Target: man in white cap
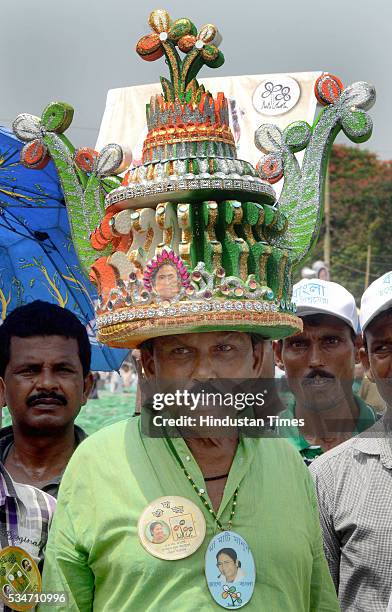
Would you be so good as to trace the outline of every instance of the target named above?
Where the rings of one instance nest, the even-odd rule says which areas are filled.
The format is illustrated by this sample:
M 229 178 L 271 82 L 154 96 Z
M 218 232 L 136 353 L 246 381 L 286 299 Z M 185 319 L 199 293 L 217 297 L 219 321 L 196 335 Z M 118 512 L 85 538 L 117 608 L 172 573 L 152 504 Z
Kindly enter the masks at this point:
M 279 416 L 289 424 L 279 427 L 280 435 L 285 436 L 299 451 L 308 465 L 319 455 L 373 425 L 376 420 L 375 412 L 352 391 L 355 364 L 359 362 L 359 349 L 357 341 L 357 333 L 359 326 L 357 310 L 354 298 L 344 287 L 336 283 L 319 279 L 303 279 L 293 287 L 293 299 L 297 307 L 297 315 L 302 318 L 304 325 L 303 332 L 291 337 L 275 343 L 275 359 L 278 366 L 285 371 L 288 383 L 294 397 L 286 409 Z
M 311 465 L 310 469 L 315 480 L 324 538 L 325 553 L 343 611 L 385 611 L 391 596 L 392 586 L 392 511 L 391 507 L 392 484 L 391 410 L 392 402 L 392 271 L 372 283 L 362 296 L 360 318 L 365 346 L 360 351 L 363 364 L 375 381 L 379 392 L 387 404 L 386 414 L 369 430 L 326 453 Z

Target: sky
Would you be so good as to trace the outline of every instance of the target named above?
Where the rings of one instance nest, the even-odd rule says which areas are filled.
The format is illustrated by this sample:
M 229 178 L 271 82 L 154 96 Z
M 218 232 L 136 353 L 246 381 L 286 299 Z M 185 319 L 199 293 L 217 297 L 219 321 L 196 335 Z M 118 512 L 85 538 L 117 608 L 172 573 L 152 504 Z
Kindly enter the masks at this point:
M 392 159 L 392 121 L 391 40 L 392 0 L 329 0 L 325 3 L 318 0 L 277 0 L 273 2 L 218 0 L 187 3 L 174 0 L 159 2 L 152 0 L 65 0 L 1 0 L 0 49 L 0 76 L 1 82 L 0 123 L 9 126 L 17 115 L 22 112 L 39 115 L 49 102 L 59 100 L 70 103 L 75 110 L 73 123 L 67 134 L 75 146 L 94 146 L 105 106 L 107 91 L 112 88 L 155 82 L 167 71 L 162 61 L 143 62 L 134 50 L 139 37 L 149 33 L 148 16 L 154 8 L 166 8 L 173 19 L 189 16 L 199 28 L 206 23 L 216 24 L 223 38 L 221 47 L 227 61 L 217 72 L 204 67 L 201 76 L 220 76 L 324 70 L 339 76 L 345 85 L 361 80 L 370 82 L 376 87 L 377 101 L 370 113 L 374 122 L 373 137 L 363 146 L 385 159 Z M 346 137 L 340 136 L 338 141 L 348 143 Z

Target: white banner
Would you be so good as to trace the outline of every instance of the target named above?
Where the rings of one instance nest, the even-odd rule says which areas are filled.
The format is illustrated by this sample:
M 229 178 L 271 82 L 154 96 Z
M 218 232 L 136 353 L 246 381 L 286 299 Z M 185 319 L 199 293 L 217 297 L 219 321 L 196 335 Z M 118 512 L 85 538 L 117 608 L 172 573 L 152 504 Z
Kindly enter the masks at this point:
M 283 129 L 289 124 L 298 120 L 305 120 L 312 125 L 314 119 L 317 103 L 314 93 L 314 83 L 323 72 L 303 72 L 299 73 L 208 78 L 199 80 L 213 94 L 223 92 L 229 101 L 231 126 L 237 146 L 238 157 L 255 165 L 261 156 L 254 144 L 254 133 L 262 123 L 273 123 Z M 109 90 L 96 148 L 99 152 L 108 143 L 116 143 L 131 151 L 134 165 L 141 163 L 142 145 L 147 133 L 145 106 L 149 101 L 151 96 L 162 92 L 160 84 L 150 84 Z

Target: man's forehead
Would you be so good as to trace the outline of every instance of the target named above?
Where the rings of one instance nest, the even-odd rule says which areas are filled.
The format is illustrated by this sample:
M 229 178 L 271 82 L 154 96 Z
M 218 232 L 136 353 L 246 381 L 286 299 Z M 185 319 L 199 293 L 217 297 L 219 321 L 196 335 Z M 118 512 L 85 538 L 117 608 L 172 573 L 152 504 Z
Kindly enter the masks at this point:
M 323 335 L 332 331 L 341 332 L 345 330 L 350 333 L 350 328 L 349 324 L 338 317 L 333 315 L 323 314 L 316 320 L 310 318 L 306 316 L 302 318 L 303 322 L 303 333 L 316 333 L 320 335 Z
M 249 338 L 249 334 L 243 332 L 227 331 L 221 331 L 217 332 L 193 333 L 169 336 L 165 336 L 155 339 L 156 346 L 186 345 L 188 346 L 209 345 L 225 342 L 244 342 Z
M 370 323 L 366 331 L 365 335 L 372 340 L 377 339 L 392 339 L 392 309 L 389 309 L 384 312 L 380 313 L 375 320 Z
M 76 339 L 63 336 L 51 335 L 46 336 L 36 336 L 26 337 L 12 336 L 10 344 L 10 359 L 14 362 L 27 362 L 25 361 L 36 362 L 46 360 L 50 358 L 59 361 L 66 361 L 70 362 L 79 360 L 78 344 Z

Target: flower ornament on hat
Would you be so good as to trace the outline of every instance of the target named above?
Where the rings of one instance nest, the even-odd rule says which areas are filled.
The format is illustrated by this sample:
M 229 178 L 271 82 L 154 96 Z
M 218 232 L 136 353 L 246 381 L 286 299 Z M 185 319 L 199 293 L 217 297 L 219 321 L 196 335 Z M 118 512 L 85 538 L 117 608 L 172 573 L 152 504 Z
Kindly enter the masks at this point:
M 45 109 L 41 119 L 25 114 L 14 120 L 14 132 L 27 143 L 22 158 L 31 168 L 51 157 L 56 165 L 64 193 L 74 244 L 83 268 L 98 288 L 97 324 L 99 340 L 112 346 L 136 347 L 145 340 L 163 335 L 224 330 L 250 331 L 271 338 L 282 338 L 303 328 L 291 300 L 293 271 L 305 258 L 317 237 L 322 217 L 323 193 L 329 150 L 340 128 L 352 141 L 361 142 L 371 136 L 372 122 L 366 111 L 375 101 L 375 91 L 369 84 L 359 82 L 345 89 L 337 77 L 325 74 L 316 82 L 315 94 L 324 108 L 312 127 L 300 120 L 283 130 L 265 123 L 256 131 L 255 145 L 263 154 L 256 168 L 238 157 L 229 121 L 228 102 L 223 92 L 213 96 L 195 78 L 202 67 L 218 68 L 225 59 L 216 45 L 217 28 L 209 23 L 198 30 L 188 18 L 172 20 L 166 10 L 152 11 L 149 21 L 152 31 L 140 39 L 136 47 L 137 53 L 148 62 L 164 57 L 169 69 L 169 78 L 161 77 L 162 94 L 153 96 L 146 107 L 148 132 L 144 142 L 142 164 L 130 168 L 122 180 L 118 175 L 124 168 L 124 157 L 118 145 L 108 145 L 98 154 L 89 149 L 75 150 L 63 134 L 72 121 L 73 109 L 64 103 L 53 103 Z M 278 202 L 272 185 L 283 176 L 284 185 Z M 294 153 L 306 149 L 301 168 Z
M 341 319 L 346 323 L 357 333 L 359 326 L 358 314 L 354 296 L 341 285 L 337 283 L 320 279 L 315 278 L 311 279 L 303 279 L 293 286 L 293 301 L 296 305 L 296 312 L 299 317 L 303 317 L 315 314 L 328 314 Z
M 392 308 L 392 272 L 388 272 L 373 281 L 365 291 L 361 299 L 360 314 L 360 324 L 363 333 L 366 328 L 377 315 L 384 311 Z

